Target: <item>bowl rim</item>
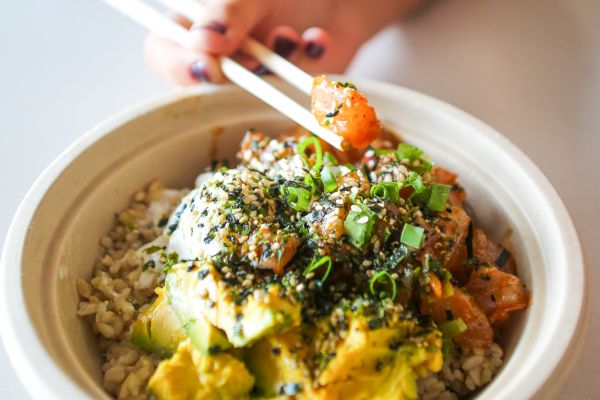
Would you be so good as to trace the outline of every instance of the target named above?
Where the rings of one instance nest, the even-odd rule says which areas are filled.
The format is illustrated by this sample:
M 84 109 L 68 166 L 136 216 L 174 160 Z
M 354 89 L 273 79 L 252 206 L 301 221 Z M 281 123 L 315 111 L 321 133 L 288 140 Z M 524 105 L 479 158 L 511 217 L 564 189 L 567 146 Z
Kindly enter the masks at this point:
M 56 364 L 39 337 L 28 314 L 22 286 L 20 269 L 24 246 L 31 220 L 50 187 L 73 160 L 100 139 L 134 118 L 153 111 L 183 98 L 208 95 L 223 90 L 243 90 L 232 85 L 202 85 L 196 87 L 173 91 L 139 102 L 112 116 L 92 128 L 64 150 L 39 176 L 25 195 L 14 216 L 7 233 L 0 262 L 0 334 L 10 361 L 29 394 L 36 398 L 62 399 L 67 398 L 85 398 L 89 395 Z M 527 385 L 521 395 L 534 395 L 548 379 L 555 374 L 568 350 L 577 347 L 576 353 L 581 353 L 581 346 L 575 346 L 577 335 L 585 332 L 587 299 L 588 295 L 585 263 L 580 242 L 573 223 L 559 195 L 541 171 L 520 149 L 494 129 L 471 115 L 443 101 L 419 92 L 386 82 L 352 78 L 368 91 L 375 90 L 381 93 L 393 92 L 461 122 L 489 140 L 509 154 L 519 167 L 535 181 L 556 215 L 556 219 L 565 237 L 571 238 L 569 245 L 562 244 L 570 262 L 569 286 L 580 289 L 566 297 L 567 307 L 562 308 L 564 322 L 561 326 L 568 340 L 563 340 L 555 349 L 553 360 L 541 366 L 543 379 L 523 383 Z M 569 361 L 568 370 L 576 364 L 573 360 L 579 354 L 574 354 Z M 8 268 L 16 265 L 20 268 Z

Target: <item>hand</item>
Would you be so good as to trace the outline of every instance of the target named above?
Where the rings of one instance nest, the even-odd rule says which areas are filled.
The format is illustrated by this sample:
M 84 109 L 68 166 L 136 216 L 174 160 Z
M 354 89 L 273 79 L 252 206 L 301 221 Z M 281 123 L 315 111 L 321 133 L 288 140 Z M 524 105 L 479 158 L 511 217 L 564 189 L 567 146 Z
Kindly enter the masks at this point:
M 414 7 L 420 0 L 379 0 L 376 8 L 369 2 L 361 0 L 206 0 L 204 13 L 195 24 L 178 15 L 171 16 L 181 25 L 191 30 L 194 37 L 193 49 L 187 49 L 154 34 L 148 35 L 145 46 L 145 56 L 148 64 L 158 75 L 179 85 L 189 85 L 204 81 L 221 82 L 225 79 L 218 66 L 217 57 L 223 55 L 231 55 L 248 68 L 258 73 L 266 71 L 255 60 L 235 52 L 244 38 L 251 36 L 262 42 L 281 55 L 309 72 L 343 72 L 360 46 L 375 33 Z

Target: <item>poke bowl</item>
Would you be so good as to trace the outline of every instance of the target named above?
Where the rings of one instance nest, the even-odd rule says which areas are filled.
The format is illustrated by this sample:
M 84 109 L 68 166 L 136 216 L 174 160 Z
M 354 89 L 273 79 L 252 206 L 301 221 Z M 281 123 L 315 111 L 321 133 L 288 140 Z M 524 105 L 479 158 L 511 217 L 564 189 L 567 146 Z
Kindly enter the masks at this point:
M 163 96 L 126 110 L 93 129 L 68 149 L 44 172 L 28 193 L 12 222 L 2 256 L 1 334 L 11 361 L 30 394 L 37 398 L 147 398 L 143 387 L 157 368 L 156 356 L 130 350 L 129 338 L 140 348 L 160 354 L 148 342 L 152 326 L 142 321 L 140 330 L 148 337 L 133 338 L 139 315 L 148 310 L 155 315 L 159 306 L 134 306 L 163 296 L 158 275 L 152 275 L 157 263 L 175 268 L 170 276 L 192 272 L 202 279 L 214 272 L 194 263 L 178 269 L 170 259 L 172 253 L 159 253 L 154 261 L 156 233 L 142 233 L 135 213 L 176 237 L 183 223 L 172 218 L 185 216 L 185 188 L 204 187 L 207 178 L 219 186 L 229 178 L 227 166 L 212 165 L 212 176 L 197 176 L 215 160 L 234 160 L 246 131 L 261 132 L 255 146 L 285 145 L 285 141 L 268 139 L 295 128 L 286 118 L 235 86 L 201 87 Z M 452 368 L 442 369 L 441 336 L 435 338 L 439 358 L 420 362 L 414 373 L 422 378 L 397 398 L 455 398 L 451 385 L 460 393 L 483 398 L 547 398 L 556 394 L 578 357 L 585 326 L 585 268 L 577 235 L 562 202 L 545 177 L 514 145 L 482 122 L 438 100 L 410 90 L 378 82 L 358 80 L 353 82 L 367 94 L 384 127 L 398 140 L 428 154 L 430 158 L 454 173 L 467 193 L 465 207 L 474 225 L 495 244 L 494 262 L 509 255 L 527 292 L 527 307 L 513 315 L 489 348 L 462 353 Z M 371 271 L 367 291 L 382 298 L 398 296 L 393 278 L 385 271 Z M 233 322 L 218 327 L 227 334 L 227 346 L 241 347 L 255 343 L 238 338 L 240 328 L 250 338 L 255 327 Z M 330 257 L 313 257 L 301 278 L 324 282 L 330 273 L 321 267 L 331 261 Z M 253 388 L 262 366 L 256 365 L 245 381 L 238 369 L 230 386 Z M 239 351 L 213 347 L 216 342 L 205 348 L 213 356 L 229 357 L 244 368 Z M 461 319 L 449 314 L 444 335 L 454 336 L 467 330 Z M 354 228 L 344 225 L 348 236 L 367 220 L 362 204 L 353 204 L 348 213 L 357 212 Z M 285 398 L 300 395 L 298 383 L 278 385 L 275 395 Z M 358 353 L 351 357 L 326 360 L 338 370 L 351 369 Z M 299 193 L 310 189 L 284 189 L 290 205 L 299 212 Z M 147 254 L 143 262 L 125 259 L 133 242 Z M 415 244 L 420 228 L 407 223 L 414 232 L 402 242 L 411 248 L 420 247 L 421 239 Z M 135 285 L 114 278 L 121 268 L 128 268 Z M 197 318 L 188 318 L 183 329 L 196 347 L 189 325 L 197 325 Z M 315 392 L 306 398 L 336 398 L 331 392 Z M 183 350 L 179 339 L 170 353 L 184 351 L 191 358 L 196 350 Z M 289 314 L 276 324 L 276 333 L 289 323 Z M 362 233 L 354 238 L 354 247 L 363 248 Z M 279 347 L 269 347 L 268 354 L 281 356 Z M 127 330 L 127 343 L 113 340 Z M 377 350 L 365 347 L 363 354 L 366 359 Z M 215 370 L 229 370 L 230 364 L 216 364 Z M 440 297 L 454 296 L 451 285 Z M 161 368 L 163 381 L 172 365 Z M 249 174 L 270 174 L 252 167 Z M 410 350 L 413 355 L 424 346 L 420 343 Z M 292 284 L 296 288 L 304 288 L 305 280 Z M 141 300 L 136 297 L 142 290 L 149 294 Z M 266 358 L 263 365 L 276 363 L 276 359 Z M 490 277 L 479 275 L 481 285 Z M 278 270 L 282 254 L 272 269 Z M 180 317 L 175 307 L 170 317 Z M 237 392 L 228 398 L 243 398 Z M 480 265 L 482 271 L 495 266 Z M 248 282 L 244 274 L 239 284 Z M 271 82 L 285 90 L 280 82 Z M 278 188 L 277 197 L 285 192 Z

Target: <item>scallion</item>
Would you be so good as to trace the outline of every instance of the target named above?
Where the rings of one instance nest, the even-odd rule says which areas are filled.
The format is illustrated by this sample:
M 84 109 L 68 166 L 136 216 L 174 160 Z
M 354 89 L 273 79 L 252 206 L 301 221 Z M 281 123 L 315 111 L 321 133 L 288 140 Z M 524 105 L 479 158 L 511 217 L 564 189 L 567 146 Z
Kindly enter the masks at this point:
M 467 326 L 461 318 L 456 318 L 449 321 L 439 324 L 439 328 L 443 335 L 449 338 L 459 335 L 467 330 Z
M 371 197 L 375 197 L 395 203 L 398 203 L 399 197 L 400 185 L 396 182 L 383 182 L 375 184 L 371 188 L 370 193 Z
M 323 183 L 323 187 L 325 192 L 329 193 L 334 191 L 337 189 L 337 185 L 335 175 L 331 168 L 327 166 L 323 166 L 322 170 L 321 171 L 321 179 Z
M 399 161 L 406 160 L 409 162 L 411 169 L 421 174 L 427 172 L 432 169 L 432 164 L 427 160 L 422 157 L 424 153 L 421 149 L 406 143 L 400 143 L 397 148 L 396 155 Z
M 323 159 L 323 155 L 321 145 L 317 137 L 311 136 L 298 144 L 296 148 L 297 153 L 301 156 L 306 165 L 314 171 L 317 172 L 319 171 L 322 165 Z M 307 149 L 310 145 L 314 146 L 315 163 L 311 166 L 309 158 L 306 153 Z
M 338 165 L 338 161 L 335 156 L 330 153 L 331 152 L 326 151 L 323 156 L 325 160 L 327 160 L 331 165 L 336 166 Z
M 424 237 L 424 230 L 422 227 L 418 227 L 407 223 L 404 226 L 401 235 L 400 241 L 405 244 L 414 248 L 420 248 L 422 242 Z
M 304 183 L 310 190 L 312 195 L 316 194 L 319 189 L 319 186 L 317 182 L 318 179 L 316 179 L 312 176 L 310 172 L 307 172 L 307 173 L 304 178 Z
M 406 180 L 406 184 L 412 186 L 414 190 L 415 193 L 420 193 L 424 191 L 425 190 L 425 186 L 423 182 L 422 178 L 420 175 L 413 171 L 410 171 Z
M 286 202 L 296 211 L 307 211 L 309 207 L 312 194 L 310 190 L 304 188 L 293 186 L 287 186 L 283 185 L 285 186 L 281 186 L 280 191 L 281 195 L 285 198 Z
M 370 281 L 370 285 L 369 286 L 371 294 L 376 295 L 375 288 L 375 284 L 384 279 L 388 280 L 391 286 L 391 299 L 395 299 L 397 292 L 396 282 L 388 271 L 383 270 L 378 272 L 373 275 Z
M 326 270 L 321 279 L 321 282 L 324 282 L 327 278 L 331 271 L 332 265 L 332 261 L 330 256 L 324 256 L 319 259 L 313 259 L 310 264 L 304 272 L 305 276 L 314 271 L 318 269 L 325 264 L 327 264 Z
M 345 232 L 354 246 L 362 250 L 370 241 L 374 224 L 375 224 L 376 214 L 364 205 L 356 204 L 359 209 L 351 209 L 346 218 L 344 224 Z
M 431 193 L 427 205 L 428 208 L 434 211 L 443 211 L 446 205 L 451 187 L 450 185 L 438 184 L 431 184 Z

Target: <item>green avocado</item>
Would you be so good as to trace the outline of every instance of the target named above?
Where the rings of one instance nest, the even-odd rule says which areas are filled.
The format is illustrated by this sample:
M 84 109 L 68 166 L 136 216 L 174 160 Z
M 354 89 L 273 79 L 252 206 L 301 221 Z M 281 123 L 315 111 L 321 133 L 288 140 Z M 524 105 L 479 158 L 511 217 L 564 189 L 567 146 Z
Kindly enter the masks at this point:
M 174 353 L 179 343 L 185 339 L 185 334 L 177 318 L 172 311 L 166 299 L 163 289 L 157 289 L 158 298 L 154 302 L 148 309 L 141 313 L 133 324 L 130 339 L 134 345 L 146 351 L 154 353 L 162 357 L 168 356 Z
M 194 295 L 190 290 L 194 283 L 193 281 L 197 280 L 197 276 L 187 272 L 182 263 L 180 266 L 175 266 L 172 271 L 168 274 L 166 279 L 165 288 L 169 302 L 183 328 L 195 347 L 204 354 L 216 354 L 232 346 L 228 341 L 226 335 L 219 329 L 210 323 L 196 303 L 199 299 L 198 294 Z
M 188 262 L 174 266 L 166 278 L 165 287 L 169 302 L 178 316 L 188 335 L 200 351 L 206 352 L 219 346 L 231 344 L 235 347 L 245 347 L 268 335 L 284 331 L 300 324 L 300 306 L 281 296 L 280 286 L 275 284 L 254 291 L 241 303 L 236 303 L 229 286 L 221 279 L 221 275 L 212 265 L 196 262 L 191 268 Z M 208 324 L 203 323 L 207 320 Z

